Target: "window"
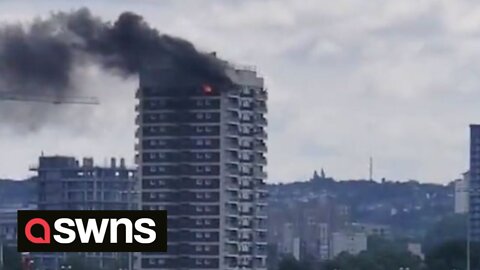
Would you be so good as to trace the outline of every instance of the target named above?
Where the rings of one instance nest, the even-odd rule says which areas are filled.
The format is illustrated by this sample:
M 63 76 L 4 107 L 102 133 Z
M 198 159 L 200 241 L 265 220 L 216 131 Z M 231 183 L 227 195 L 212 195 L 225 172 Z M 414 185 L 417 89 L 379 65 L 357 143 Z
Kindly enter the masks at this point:
M 203 185 L 203 180 L 201 179 L 197 179 L 196 181 L 196 185 Z
M 211 224 L 210 219 L 205 219 L 204 222 L 205 225 L 210 225 Z
M 155 199 L 156 197 L 156 193 L 152 192 L 150 194 L 150 199 Z
M 211 180 L 209 179 L 205 179 L 205 183 L 206 185 L 210 185 L 211 184 Z
M 205 166 L 205 169 L 204 167 L 205 172 L 211 172 L 211 167 L 209 166 Z
M 198 226 L 202 225 L 202 220 L 200 219 L 196 219 L 195 222 L 196 225 Z
M 196 234 L 196 238 L 198 239 L 202 239 L 203 237 L 202 233 L 201 232 L 197 232 Z
M 205 198 L 207 199 L 211 198 L 211 194 L 208 192 L 205 193 Z
M 205 238 L 210 238 L 211 236 L 210 232 L 205 232 L 204 235 Z
M 206 146 L 210 146 L 212 143 L 213 142 L 209 139 L 206 139 L 204 143 Z
M 203 113 L 196 113 L 196 119 L 198 119 L 199 120 L 204 118 L 204 117 Z
M 196 145 L 198 146 L 202 146 L 204 143 L 202 139 L 197 139 L 199 140 L 195 140 Z
M 204 245 L 204 251 L 208 251 L 206 252 L 210 251 L 210 246 L 206 245 L 205 247 Z
M 198 213 L 203 212 L 203 208 L 200 206 L 196 206 L 196 212 L 200 212 Z
M 196 198 L 199 199 L 203 199 L 203 194 L 199 192 L 196 193 Z

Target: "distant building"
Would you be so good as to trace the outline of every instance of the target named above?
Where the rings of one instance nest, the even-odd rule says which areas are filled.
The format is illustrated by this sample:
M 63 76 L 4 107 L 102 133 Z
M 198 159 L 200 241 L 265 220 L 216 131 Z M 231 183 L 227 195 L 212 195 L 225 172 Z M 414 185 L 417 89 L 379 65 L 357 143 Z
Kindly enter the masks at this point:
M 385 238 L 390 238 L 391 236 L 391 230 L 390 226 L 381 224 L 365 223 L 352 223 L 351 226 L 354 231 L 359 232 L 365 233 L 368 236 L 377 236 Z
M 300 261 L 302 257 L 302 241 L 299 237 L 295 237 L 293 240 L 293 246 L 292 244 L 293 250 L 293 256 L 296 260 Z
M 423 260 L 424 259 L 424 255 L 422 251 L 422 245 L 419 243 L 408 243 L 407 246 L 407 251 L 411 252 L 410 253 L 419 257 Z
M 96 166 L 92 158 L 83 158 L 83 164 L 73 157 L 61 156 L 41 156 L 37 167 L 30 169 L 37 172 L 38 198 L 38 210 L 124 210 L 137 208 L 134 203 L 136 195 L 134 169 L 127 168 L 123 159 L 117 164 L 116 159 L 112 158 L 110 166 Z M 35 262 L 35 269 L 55 270 L 59 268 L 65 258 L 66 254 L 60 253 L 34 253 L 33 257 Z M 86 253 L 85 257 L 87 261 L 101 268 L 105 268 L 117 264 L 120 257 L 120 253 Z
M 287 223 L 283 224 L 283 231 L 282 235 L 280 252 L 283 254 L 293 254 L 293 242 L 295 238 L 295 234 L 294 225 L 291 223 Z
M 475 242 L 480 242 L 480 125 L 470 125 L 470 151 L 469 190 L 469 205 L 470 213 L 469 217 L 470 229 L 470 239 Z
M 332 259 L 339 255 L 340 253 L 345 252 L 350 253 L 348 254 L 356 255 L 363 251 L 367 250 L 367 235 L 364 233 L 340 232 L 336 232 L 332 234 L 331 247 L 330 258 Z
M 462 179 L 458 179 L 454 182 L 455 190 L 455 204 L 454 209 L 455 213 L 459 214 L 463 214 L 468 212 L 469 207 L 468 206 L 468 201 L 469 193 L 468 189 L 469 183 L 469 172 L 465 172 L 463 175 Z
M 9 207 L 5 208 L 0 208 L 0 245 L 16 248 L 17 244 L 17 210 L 32 210 L 36 209 L 36 205 L 12 205 Z

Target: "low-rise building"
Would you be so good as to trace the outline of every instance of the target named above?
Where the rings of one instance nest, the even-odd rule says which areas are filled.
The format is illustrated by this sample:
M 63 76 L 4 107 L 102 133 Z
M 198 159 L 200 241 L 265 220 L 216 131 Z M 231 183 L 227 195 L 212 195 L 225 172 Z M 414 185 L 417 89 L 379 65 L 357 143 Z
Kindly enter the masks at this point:
M 368 236 L 377 236 L 385 238 L 390 238 L 392 234 L 391 233 L 391 229 L 389 225 L 380 224 L 366 223 L 352 223 L 351 226 L 353 230 L 353 231 L 358 232 L 364 233 Z
M 455 195 L 455 202 L 454 209 L 455 213 L 459 214 L 463 214 L 468 212 L 469 206 L 468 208 L 469 203 L 468 202 L 469 192 L 468 187 L 469 189 L 469 172 L 465 172 L 464 174 L 463 172 L 463 177 L 460 179 L 455 180 L 454 184 L 455 190 L 454 197 Z
M 353 232 L 336 232 L 332 234 L 331 245 L 330 258 L 332 259 L 339 255 L 340 253 L 345 252 L 350 253 L 348 254 L 356 255 L 363 251 L 367 250 L 367 236 L 365 233 Z
M 32 205 L 10 205 L 7 207 L 0 208 L 0 245 L 9 247 L 16 248 L 17 244 L 17 210 L 32 210 L 36 209 L 36 205 Z

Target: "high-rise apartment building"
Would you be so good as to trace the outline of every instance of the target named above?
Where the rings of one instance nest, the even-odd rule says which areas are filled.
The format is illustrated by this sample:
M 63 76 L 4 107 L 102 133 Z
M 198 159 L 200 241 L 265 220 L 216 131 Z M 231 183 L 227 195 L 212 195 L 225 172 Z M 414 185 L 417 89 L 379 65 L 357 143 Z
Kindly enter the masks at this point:
M 468 187 L 469 193 L 469 227 L 470 238 L 472 241 L 479 242 L 480 240 L 480 125 L 470 125 L 470 158 L 469 183 Z
M 267 93 L 262 80 L 253 69 L 230 67 L 228 72 L 235 85 L 229 89 L 217 88 L 201 82 L 185 79 L 174 84 L 164 82 L 170 70 L 159 67 L 146 70 L 140 75 L 140 87 L 137 93 L 138 102 L 137 109 L 137 159 L 142 196 L 140 204 L 143 210 L 168 210 L 168 252 L 156 254 L 150 253 L 139 254 L 138 269 L 266 269 L 266 194 L 265 180 L 267 121 L 265 117 Z
M 470 169 L 468 174 L 469 180 L 468 186 L 469 196 L 469 201 L 468 199 L 469 207 L 469 225 L 470 241 L 480 242 L 480 125 L 470 125 Z
M 108 166 L 96 166 L 92 158 L 83 158 L 83 164 L 73 157 L 61 156 L 41 156 L 39 160 L 39 164 L 31 169 L 37 172 L 38 210 L 126 210 L 136 208 L 135 177 L 135 170 L 126 166 L 123 158 L 118 165 L 116 159 L 112 158 Z M 121 260 L 127 264 L 120 267 L 127 268 L 131 258 L 125 254 L 106 252 L 104 253 L 83 253 L 78 255 L 85 259 L 85 263 L 105 269 L 119 268 L 118 264 Z M 34 253 L 35 269 L 55 270 L 60 268 L 68 255 L 64 253 Z

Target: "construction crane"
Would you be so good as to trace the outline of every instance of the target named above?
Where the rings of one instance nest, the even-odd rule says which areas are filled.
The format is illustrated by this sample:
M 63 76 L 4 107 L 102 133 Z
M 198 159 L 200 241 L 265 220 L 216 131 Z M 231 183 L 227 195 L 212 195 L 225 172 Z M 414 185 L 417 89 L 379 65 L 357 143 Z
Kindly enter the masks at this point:
M 68 96 L 64 96 L 34 95 L 26 95 L 28 94 L 10 92 L 0 91 L 0 100 L 14 101 L 33 102 L 46 103 L 50 103 L 55 105 L 66 104 L 73 104 L 94 105 L 98 105 L 100 104 L 97 98 L 93 97 Z

